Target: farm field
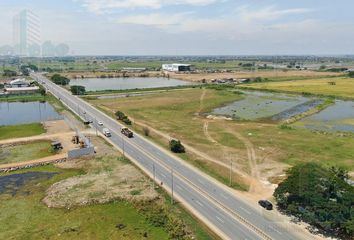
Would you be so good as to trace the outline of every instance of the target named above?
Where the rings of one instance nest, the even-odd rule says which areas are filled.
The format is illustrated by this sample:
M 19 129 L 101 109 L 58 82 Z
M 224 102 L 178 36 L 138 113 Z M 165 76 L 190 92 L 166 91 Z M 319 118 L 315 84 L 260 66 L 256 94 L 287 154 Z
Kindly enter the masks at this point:
M 243 98 L 242 94 L 239 94 L 233 90 L 195 89 L 180 91 L 172 91 L 145 96 L 114 99 L 88 100 L 93 104 L 112 115 L 118 110 L 123 111 L 133 120 L 133 128 L 137 131 L 142 133 L 143 126 L 149 126 L 152 130 L 149 137 L 163 146 L 168 147 L 168 137 L 178 138 L 193 149 L 187 149 L 187 153 L 180 156 L 191 163 L 223 182 L 228 184 L 230 158 L 232 160 L 235 168 L 239 170 L 234 176 L 235 183 L 234 187 L 246 191 L 250 185 L 249 178 L 245 177 L 242 173 L 250 177 L 255 177 L 261 181 L 270 181 L 283 174 L 285 169 L 299 162 L 316 161 L 331 165 L 339 165 L 353 172 L 354 139 L 350 136 L 334 137 L 330 134 L 324 134 L 314 133 L 305 129 L 287 128 L 283 129 L 276 123 L 263 123 L 247 121 L 231 121 L 220 118 L 208 119 L 208 114 L 212 109 Z
M 33 160 L 42 158 L 50 156 L 55 154 L 55 152 L 52 152 L 51 149 L 50 141 L 37 141 L 35 142 L 20 144 L 13 146 L 7 146 L 5 145 L 1 146 L 0 155 L 0 164 L 3 164 L 14 163 Z
M 339 77 L 337 78 L 331 78 L 315 79 L 296 81 L 273 82 L 265 83 L 258 83 L 241 85 L 240 87 L 244 87 L 262 90 L 271 90 L 288 92 L 305 93 L 309 93 L 319 95 L 333 96 L 351 99 L 354 99 L 354 79 L 345 77 Z M 334 85 L 328 84 L 332 82 L 336 83 Z

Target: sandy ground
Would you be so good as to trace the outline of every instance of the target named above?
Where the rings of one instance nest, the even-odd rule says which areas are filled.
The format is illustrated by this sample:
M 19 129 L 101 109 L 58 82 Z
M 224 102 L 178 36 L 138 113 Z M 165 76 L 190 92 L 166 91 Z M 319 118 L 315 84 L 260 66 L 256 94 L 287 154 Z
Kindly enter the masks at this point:
M 204 79 L 208 81 L 212 79 L 235 78 L 241 79 L 244 78 L 250 78 L 261 77 L 265 78 L 278 77 L 295 77 L 293 76 L 301 77 L 305 77 L 334 76 L 338 76 L 342 74 L 338 73 L 326 72 L 302 71 L 296 71 L 256 71 L 255 72 L 245 71 L 226 73 L 195 73 L 191 74 L 177 73 L 169 73 L 170 78 L 174 78 L 183 80 L 192 81 L 201 81 Z

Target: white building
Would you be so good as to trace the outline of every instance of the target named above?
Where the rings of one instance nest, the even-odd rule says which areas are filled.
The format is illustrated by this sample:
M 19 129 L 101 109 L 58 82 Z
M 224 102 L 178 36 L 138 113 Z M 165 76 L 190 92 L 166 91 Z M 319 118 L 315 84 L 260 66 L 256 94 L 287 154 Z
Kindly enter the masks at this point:
M 32 12 L 28 10 L 23 10 L 13 18 L 13 39 L 14 43 L 15 53 L 22 56 L 40 56 L 41 52 L 40 43 L 41 45 L 40 26 L 40 22 L 39 17 Z
M 164 71 L 175 72 L 184 72 L 191 71 L 191 65 L 189 64 L 183 64 L 175 63 L 173 64 L 164 64 L 163 63 L 162 68 Z
M 26 79 L 15 79 L 17 80 L 13 80 L 8 83 L 10 84 L 7 84 L 7 87 L 10 88 L 15 88 L 28 87 L 30 86 L 30 82 L 25 80 Z

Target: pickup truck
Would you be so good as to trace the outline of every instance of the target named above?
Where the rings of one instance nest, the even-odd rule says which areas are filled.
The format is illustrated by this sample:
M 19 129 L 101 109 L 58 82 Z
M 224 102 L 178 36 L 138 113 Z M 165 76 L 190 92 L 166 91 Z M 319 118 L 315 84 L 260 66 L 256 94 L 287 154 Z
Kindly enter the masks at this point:
M 109 129 L 105 128 L 102 130 L 104 135 L 107 137 L 111 137 L 111 133 L 110 133 Z
M 121 133 L 127 137 L 130 138 L 134 137 L 133 136 L 133 132 L 127 128 L 122 128 Z

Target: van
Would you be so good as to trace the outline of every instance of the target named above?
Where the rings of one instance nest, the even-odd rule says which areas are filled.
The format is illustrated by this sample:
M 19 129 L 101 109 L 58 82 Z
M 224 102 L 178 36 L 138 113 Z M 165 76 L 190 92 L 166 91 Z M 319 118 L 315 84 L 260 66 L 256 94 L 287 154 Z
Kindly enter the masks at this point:
M 103 134 L 107 137 L 111 137 L 111 133 L 110 133 L 109 129 L 105 128 L 103 130 Z

